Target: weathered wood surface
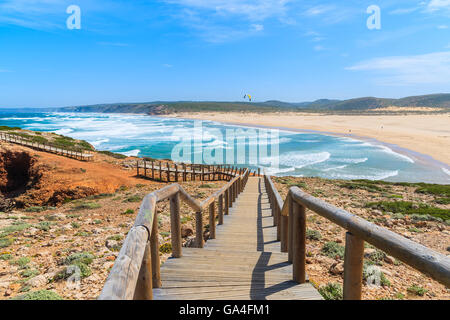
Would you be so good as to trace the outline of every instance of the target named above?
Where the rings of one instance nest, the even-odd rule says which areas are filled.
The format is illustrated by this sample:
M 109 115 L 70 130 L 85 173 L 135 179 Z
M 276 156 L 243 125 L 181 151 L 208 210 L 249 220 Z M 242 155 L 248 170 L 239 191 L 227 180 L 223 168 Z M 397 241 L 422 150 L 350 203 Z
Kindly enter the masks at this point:
M 241 300 L 252 299 L 256 300 L 273 299 L 323 299 L 310 283 L 300 284 L 292 282 L 292 265 L 287 262 L 287 253 L 280 253 L 280 243 L 276 241 L 277 232 L 273 224 L 273 219 L 262 179 L 255 177 L 250 177 L 243 193 L 238 197 L 229 211 L 229 215 L 224 216 L 224 224 L 216 226 L 216 239 L 207 241 L 202 249 L 194 248 L 183 248 L 183 259 L 170 259 L 161 266 L 162 287 L 154 290 L 154 299 L 180 299 L 195 300 L 212 299 Z

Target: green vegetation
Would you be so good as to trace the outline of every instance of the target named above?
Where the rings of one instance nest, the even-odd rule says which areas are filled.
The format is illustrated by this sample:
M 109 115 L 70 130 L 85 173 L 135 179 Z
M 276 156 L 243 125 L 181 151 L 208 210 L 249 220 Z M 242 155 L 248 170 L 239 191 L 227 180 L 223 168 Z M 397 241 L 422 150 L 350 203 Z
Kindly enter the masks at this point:
M 76 253 L 71 255 L 64 260 L 64 264 L 68 266 L 55 276 L 54 280 L 60 280 L 69 278 L 72 274 L 79 274 L 80 278 L 85 278 L 91 275 L 92 272 L 89 266 L 92 263 L 95 256 L 88 252 L 84 252 L 80 253 Z
M 325 300 L 342 300 L 343 298 L 343 291 L 342 286 L 338 283 L 328 283 L 327 285 L 319 287 L 318 292 L 322 295 Z
M 374 209 L 379 209 L 385 212 L 401 213 L 405 215 L 414 215 L 412 214 L 421 215 L 427 215 L 445 220 L 450 220 L 450 209 L 443 209 L 431 206 L 427 204 L 422 203 L 418 204 L 412 202 L 402 201 L 395 201 L 391 202 L 387 201 L 380 201 L 378 202 L 371 202 L 366 204 L 366 207 Z
M 171 243 L 165 243 L 160 246 L 159 251 L 162 253 L 168 253 L 172 252 L 172 247 Z
M 6 227 L 0 230 L 0 238 L 3 238 L 7 236 L 16 232 L 23 231 L 31 227 L 31 224 L 25 223 L 20 221 L 16 221 L 11 225 Z
M 132 203 L 137 202 L 141 202 L 143 198 L 140 196 L 131 196 L 124 200 L 124 202 L 128 202 Z
M 18 259 L 10 262 L 11 265 L 16 265 L 23 269 L 24 268 L 31 262 L 31 259 L 28 257 L 22 257 Z
M 19 127 L 14 127 L 4 126 L 0 126 L 0 131 L 8 131 L 21 130 L 21 128 Z
M 38 290 L 40 291 L 29 292 L 23 295 L 20 295 L 13 298 L 10 300 L 63 300 L 63 298 L 55 292 L 46 290 Z
M 41 221 L 37 226 L 36 224 L 36 228 L 41 230 L 46 231 L 50 230 L 51 226 L 53 223 L 49 221 Z
M 98 151 L 98 153 L 106 155 L 112 157 L 116 159 L 124 159 L 128 157 L 122 154 L 115 153 L 108 151 Z
M 135 113 L 161 115 L 177 113 L 178 112 L 203 112 L 207 111 L 228 112 L 256 112 L 261 113 L 268 112 L 291 111 L 314 112 L 327 112 L 353 114 L 360 114 L 369 110 L 382 108 L 391 106 L 402 107 L 427 107 L 436 108 L 435 112 L 443 112 L 450 107 L 450 94 L 434 94 L 428 95 L 409 97 L 398 99 L 389 99 L 370 97 L 359 98 L 344 100 L 338 100 L 322 99 L 311 102 L 289 103 L 275 100 L 263 102 L 223 102 L 205 101 L 199 102 L 195 101 L 165 102 L 161 101 L 138 103 L 125 103 L 107 104 L 61 108 L 60 111 L 67 112 L 93 112 L 116 113 Z M 370 114 L 382 113 L 384 111 L 371 111 Z M 407 111 L 398 111 L 399 115 Z M 441 111 L 439 109 L 445 109 Z
M 123 236 L 121 235 L 115 235 L 108 237 L 107 240 L 112 240 L 119 241 L 123 239 Z
M 41 212 L 47 210 L 47 207 L 35 206 L 27 208 L 24 210 L 27 212 L 34 212 L 36 213 Z
M 136 212 L 132 209 L 128 209 L 121 214 L 126 215 L 130 215 L 135 213 Z
M 308 187 L 306 183 L 302 181 L 296 181 L 294 180 L 290 177 L 280 177 L 275 179 L 276 182 L 286 185 L 290 188 L 291 187 L 298 187 L 301 189 L 307 189 Z
M 388 190 L 377 185 L 380 183 L 378 181 L 364 180 L 353 180 L 353 181 L 340 184 L 340 187 L 346 188 L 351 190 L 360 189 L 365 190 L 371 192 L 388 192 Z
M 27 269 L 25 270 L 24 270 L 19 273 L 21 277 L 28 279 L 30 279 L 40 274 L 40 272 L 36 269 Z
M 80 262 L 88 265 L 92 263 L 95 258 L 96 257 L 92 254 L 88 252 L 83 252 L 79 253 L 75 253 L 69 256 L 64 260 L 64 264 L 69 265 L 76 262 Z
M 198 187 L 200 188 L 214 188 L 218 187 L 214 184 L 203 184 Z
M 79 229 L 81 225 L 80 224 L 76 222 L 72 222 L 71 224 L 72 228 L 77 229 L 78 227 Z
M 101 208 L 101 206 L 99 203 L 85 202 L 77 205 L 72 208 L 73 211 L 84 210 L 91 210 Z
M 373 264 L 379 265 L 379 266 L 383 265 L 384 260 L 387 255 L 383 251 L 379 250 L 375 250 L 375 251 L 371 253 L 366 255 L 366 258 Z
M 308 229 L 306 232 L 306 238 L 310 240 L 319 240 L 321 239 L 321 235 L 320 231 L 316 230 L 314 230 Z
M 341 245 L 333 241 L 325 243 L 321 251 L 322 251 L 322 253 L 329 257 L 333 258 L 337 258 L 335 257 L 342 259 L 344 256 L 345 252 L 345 248 Z
M 12 259 L 12 255 L 8 253 L 3 253 L 1 254 L 0 255 L 0 260 L 4 260 L 5 261 L 10 260 Z
M 14 239 L 12 238 L 0 238 L 0 248 L 4 248 L 8 247 L 14 243 Z
M 414 295 L 421 296 L 425 296 L 423 295 L 429 291 L 425 289 L 424 288 L 417 285 L 413 285 L 413 286 L 407 288 L 408 293 L 410 293 Z

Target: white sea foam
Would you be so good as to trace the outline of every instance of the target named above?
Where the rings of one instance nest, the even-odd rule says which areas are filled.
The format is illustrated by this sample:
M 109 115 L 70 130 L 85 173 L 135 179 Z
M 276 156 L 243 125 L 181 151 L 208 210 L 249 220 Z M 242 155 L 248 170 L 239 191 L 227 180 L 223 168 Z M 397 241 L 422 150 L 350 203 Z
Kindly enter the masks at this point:
M 276 175 L 282 173 L 286 173 L 295 171 L 296 168 L 292 167 L 288 168 L 282 168 L 271 167 L 267 168 L 264 168 L 266 171 L 268 175 Z
M 107 137 L 106 139 L 103 139 L 95 141 L 91 143 L 95 148 L 98 148 L 101 144 L 106 143 L 110 141 Z
M 341 159 L 334 159 L 340 162 L 352 164 L 356 164 L 363 163 L 368 161 L 368 158 L 353 158 L 355 159 L 349 158 L 345 158 Z
M 396 176 L 400 173 L 399 172 L 398 170 L 386 171 L 381 171 L 377 173 L 376 174 L 376 170 L 370 171 L 372 173 L 370 174 L 343 174 L 339 173 L 335 174 L 330 174 L 331 178 L 339 179 L 352 180 L 364 179 L 367 180 L 383 180 L 392 177 Z
M 333 167 L 325 169 L 322 170 L 325 172 L 327 172 L 337 170 L 346 168 L 349 165 L 343 165 L 341 166 Z
M 67 135 L 73 132 L 74 131 L 73 129 L 65 128 L 66 129 L 61 129 L 53 131 L 56 134 L 63 135 Z
M 377 147 L 383 151 L 384 152 L 411 163 L 415 163 L 414 160 L 405 155 L 395 152 L 391 149 L 389 147 L 378 145 Z
M 290 152 L 285 154 L 280 155 L 280 165 L 292 167 L 299 169 L 308 166 L 324 162 L 328 160 L 331 156 L 330 152 L 310 153 L 306 154 L 302 152 Z
M 138 156 L 141 151 L 142 150 L 136 149 L 134 150 L 133 150 L 125 152 L 118 152 L 120 153 L 127 156 L 134 156 L 134 157 Z

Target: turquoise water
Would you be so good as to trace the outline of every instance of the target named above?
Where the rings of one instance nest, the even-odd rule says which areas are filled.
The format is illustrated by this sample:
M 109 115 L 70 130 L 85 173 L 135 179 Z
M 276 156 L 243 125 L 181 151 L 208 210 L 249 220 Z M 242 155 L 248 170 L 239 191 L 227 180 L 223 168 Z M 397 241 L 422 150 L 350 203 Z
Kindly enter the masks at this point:
M 310 132 L 283 131 L 279 131 L 279 155 L 270 155 L 271 148 L 268 155 L 259 157 L 257 163 L 249 165 L 250 160 L 247 156 L 245 166 L 265 168 L 271 174 L 281 176 L 316 176 L 335 179 L 363 179 L 414 182 L 445 183 L 450 185 L 450 167 L 417 154 L 411 153 L 372 141 L 365 141 Z M 145 156 L 162 159 L 172 158 L 172 152 L 182 139 L 194 132 L 194 121 L 176 118 L 165 118 L 140 115 L 79 113 L 13 113 L 1 112 L 0 117 L 0 125 L 17 126 L 24 129 L 53 132 L 90 142 L 99 150 L 107 150 L 132 156 Z M 226 130 L 237 129 L 241 127 L 208 121 L 202 121 L 203 134 L 196 137 L 202 146 L 216 149 L 212 154 L 217 156 L 218 149 L 224 153 L 223 160 L 218 163 L 229 163 L 225 157 L 226 152 L 232 148 L 230 141 L 226 141 Z M 258 144 L 257 140 L 250 140 L 240 142 L 248 152 L 254 143 Z M 203 156 L 193 149 L 192 155 L 196 154 L 197 160 Z M 265 129 L 254 129 L 259 134 L 269 131 Z M 279 166 L 273 165 L 278 158 Z M 193 155 L 191 162 L 200 162 L 195 160 Z M 207 163 L 205 155 L 202 161 Z

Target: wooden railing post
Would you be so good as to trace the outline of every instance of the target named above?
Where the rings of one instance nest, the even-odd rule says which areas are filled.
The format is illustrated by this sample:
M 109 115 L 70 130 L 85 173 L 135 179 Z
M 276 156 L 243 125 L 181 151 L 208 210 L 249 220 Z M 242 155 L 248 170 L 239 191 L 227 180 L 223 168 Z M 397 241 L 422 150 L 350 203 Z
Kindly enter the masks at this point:
M 275 206 L 275 213 L 277 217 L 278 224 L 277 225 L 277 241 L 281 241 L 281 213 L 279 207 L 277 203 L 277 201 L 276 200 L 274 204 Z
M 159 161 L 159 181 L 163 182 L 161 181 L 163 181 L 162 178 L 162 163 L 163 162 Z
M 230 199 L 229 201 L 230 196 L 229 193 L 229 189 L 226 189 L 225 194 L 225 215 L 229 215 Z
M 306 220 L 306 216 L 305 207 L 299 204 L 295 201 L 293 201 L 293 281 L 301 284 L 306 282 Z
M 219 225 L 223 225 L 224 221 L 223 204 L 223 196 L 222 193 L 219 197 L 218 204 L 218 223 Z
M 215 209 L 215 202 L 213 202 L 210 204 L 209 211 L 209 230 L 210 234 L 209 238 L 211 239 L 215 239 L 216 237 L 216 228 Z
M 180 196 L 178 192 L 170 198 L 171 224 L 171 228 L 172 250 L 172 256 L 175 258 L 180 258 L 182 255 L 182 243 L 181 230 L 180 207 Z
M 156 209 L 155 211 L 153 223 L 150 239 L 151 263 L 152 261 L 152 280 L 153 288 L 161 288 L 160 260 L 159 251 L 159 244 L 158 233 L 159 235 L 158 226 L 158 217 Z
M 364 240 L 353 235 L 349 232 L 347 232 L 346 235 L 345 255 L 344 262 L 344 279 L 343 296 L 344 300 L 361 300 L 362 294 L 363 267 L 364 251 Z
M 289 226 L 288 225 L 289 221 L 289 217 L 287 216 L 280 215 L 281 224 L 280 233 L 280 240 L 281 252 L 288 252 L 288 230 Z
M 294 201 L 291 196 L 288 199 L 289 203 L 289 207 L 288 224 L 288 262 L 292 263 L 293 259 L 293 231 L 293 207 Z
M 147 242 L 145 249 L 144 255 L 140 269 L 139 274 L 136 285 L 133 300 L 153 300 L 152 273 L 152 266 L 151 255 L 150 244 L 151 243 Z
M 203 228 L 202 211 L 197 211 L 199 212 L 196 212 L 196 240 L 197 248 L 202 248 L 204 247 Z
M 139 160 L 137 160 L 137 176 L 139 176 L 140 175 L 139 170 Z

